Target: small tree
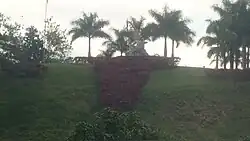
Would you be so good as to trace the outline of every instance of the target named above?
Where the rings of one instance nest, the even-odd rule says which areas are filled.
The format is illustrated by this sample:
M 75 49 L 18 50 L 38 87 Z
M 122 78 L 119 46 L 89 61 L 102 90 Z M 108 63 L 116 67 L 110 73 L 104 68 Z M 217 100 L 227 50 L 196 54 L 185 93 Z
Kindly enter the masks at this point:
M 44 31 L 43 36 L 44 34 L 46 41 L 46 43 L 45 50 L 46 48 L 45 57 L 46 62 L 53 60 L 51 59 L 55 59 L 64 60 L 69 55 L 72 49 L 72 47 L 66 36 L 67 35 L 66 30 L 61 30 L 61 29 L 60 25 L 55 22 L 53 22 L 52 18 L 51 18 L 46 21 L 47 27 L 46 31 Z
M 44 54 L 43 42 L 42 38 L 39 34 L 38 30 L 33 26 L 26 28 L 26 32 L 24 37 L 23 48 L 23 55 L 20 59 L 21 62 L 27 61 L 32 62 L 39 64 L 43 60 Z

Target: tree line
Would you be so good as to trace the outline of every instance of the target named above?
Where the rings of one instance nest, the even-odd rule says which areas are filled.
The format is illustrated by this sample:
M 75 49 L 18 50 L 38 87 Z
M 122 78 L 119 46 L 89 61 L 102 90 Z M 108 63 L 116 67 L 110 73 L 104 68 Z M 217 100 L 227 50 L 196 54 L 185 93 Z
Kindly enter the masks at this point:
M 229 63 L 230 69 L 237 69 L 241 66 L 244 69 L 249 68 L 250 40 L 250 10 L 249 6 L 250 2 L 247 0 L 239 0 L 235 1 L 227 0 L 223 0 L 221 5 L 213 5 L 212 8 L 220 17 L 217 19 L 210 19 L 206 20 L 209 24 L 206 30 L 207 35 L 203 37 L 198 41 L 197 45 L 205 45 L 209 47 L 209 50 L 206 57 L 213 59 L 211 61 L 216 63 L 216 68 L 218 69 L 220 64 L 226 70 Z
M 191 45 L 194 41 L 195 32 L 189 28 L 190 19 L 184 16 L 182 10 L 172 10 L 168 7 L 164 5 L 162 11 L 153 10 L 149 10 L 149 14 L 154 18 L 155 22 L 150 23 L 146 23 L 146 19 L 142 16 L 139 20 L 133 17 L 126 21 L 126 26 L 121 29 L 111 29 L 115 35 L 113 38 L 108 34 L 102 30 L 104 27 L 109 25 L 109 21 L 102 19 L 98 17 L 97 13 L 87 13 L 83 12 L 81 17 L 71 22 L 72 28 L 69 32 L 72 38 L 72 42 L 79 38 L 84 37 L 88 38 L 89 44 L 88 57 L 91 57 L 91 40 L 95 38 L 103 38 L 107 39 L 102 44 L 108 48 L 106 50 L 102 50 L 100 56 L 107 56 L 111 57 L 116 51 L 120 51 L 120 56 L 126 55 L 126 54 L 131 46 L 135 45 L 135 41 L 133 38 L 135 30 L 138 33 L 140 38 L 139 40 L 145 43 L 145 44 L 150 41 L 154 41 L 163 37 L 164 41 L 164 57 L 167 57 L 167 39 L 172 39 L 172 53 L 171 57 L 174 57 L 174 49 L 180 45 L 181 42 L 187 45 Z
M 195 33 L 189 26 L 192 21 L 187 16 L 186 18 L 181 10 L 171 9 L 165 5 L 161 11 L 152 9 L 148 11 L 149 15 L 154 19 L 154 22 L 147 22 L 144 17 L 137 19 L 133 17 L 126 21 L 124 21 L 125 26 L 120 29 L 111 28 L 115 36 L 113 37 L 104 31 L 103 28 L 109 25 L 109 21 L 99 17 L 97 13 L 87 13 L 83 12 L 81 17 L 71 22 L 72 28 L 68 31 L 61 29 L 60 25 L 56 23 L 51 19 L 46 20 L 47 27 L 46 31 L 39 31 L 34 27 L 30 27 L 25 31 L 21 25 L 17 23 L 10 22 L 10 18 L 6 17 L 2 14 L 0 19 L 0 40 L 1 56 L 7 58 L 18 61 L 21 59 L 17 59 L 13 56 L 17 56 L 18 52 L 24 52 L 26 49 L 25 44 L 33 44 L 33 50 L 39 46 L 38 53 L 40 50 L 43 62 L 50 62 L 53 60 L 65 60 L 69 55 L 72 48 L 71 43 L 82 37 L 87 38 L 89 43 L 88 50 L 88 57 L 92 57 L 91 52 L 91 43 L 94 38 L 104 38 L 105 40 L 102 45 L 107 47 L 103 51 L 102 49 L 98 57 L 112 57 L 116 51 L 120 52 L 120 56 L 127 55 L 128 51 L 136 44 L 133 38 L 135 31 L 138 32 L 140 39 L 138 39 L 146 45 L 149 42 L 157 40 L 162 38 L 164 42 L 164 57 L 168 57 L 167 55 L 168 51 L 167 42 L 171 41 L 172 45 L 171 50 L 171 57 L 175 57 L 174 53 L 176 48 L 181 44 L 184 44 L 190 46 L 194 43 Z M 217 70 L 220 66 L 227 70 L 228 64 L 230 69 L 249 68 L 250 44 L 249 36 L 250 38 L 250 11 L 249 6 L 250 2 L 247 0 L 239 0 L 235 1 L 227 0 L 222 0 L 221 5 L 213 5 L 212 9 L 219 15 L 219 19 L 210 19 L 206 20 L 209 24 L 206 31 L 206 35 L 200 38 L 196 45 L 201 46 L 205 46 L 209 48 L 207 55 L 208 58 L 212 59 L 211 63 L 215 62 Z M 41 45 L 36 45 L 31 42 L 24 43 L 24 37 L 28 35 L 30 31 L 32 32 Z M 69 34 L 71 37 L 71 41 L 66 40 Z M 16 49 L 10 46 L 16 44 Z M 25 32 L 28 34 L 22 34 Z M 44 45 L 44 40 L 46 44 Z

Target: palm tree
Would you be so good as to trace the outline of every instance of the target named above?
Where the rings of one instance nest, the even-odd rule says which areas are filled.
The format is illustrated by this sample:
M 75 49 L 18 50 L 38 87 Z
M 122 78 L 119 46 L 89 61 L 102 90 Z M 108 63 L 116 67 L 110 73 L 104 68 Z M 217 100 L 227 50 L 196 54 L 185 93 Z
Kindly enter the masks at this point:
M 242 59 L 242 65 L 243 69 L 246 68 L 246 65 L 249 59 L 246 58 L 249 56 L 246 51 L 250 44 L 249 43 L 249 36 L 250 30 L 249 26 L 250 21 L 250 17 L 248 16 L 250 12 L 249 6 L 250 2 L 247 0 L 238 0 L 234 2 L 233 2 L 229 0 L 223 0 L 222 2 L 222 6 L 215 5 L 212 7 L 214 11 L 218 13 L 220 17 L 219 21 L 223 21 L 227 24 L 226 28 L 237 35 L 237 40 L 236 38 L 235 42 L 230 45 L 230 56 L 229 54 L 230 62 L 230 68 L 234 67 L 233 66 L 234 61 L 237 69 L 238 67 L 240 56 Z M 240 55 L 240 50 L 242 50 L 242 52 Z
M 129 48 L 129 38 L 127 38 L 131 36 L 131 33 L 129 32 L 125 29 L 120 30 L 116 29 L 112 28 L 114 29 L 112 29 L 115 35 L 115 39 L 110 38 L 103 42 L 103 45 L 109 47 L 107 48 L 112 48 L 113 50 L 118 51 L 120 52 L 120 56 L 124 56 L 122 55 L 127 52 Z
M 152 39 L 153 41 L 163 37 L 164 39 L 164 57 L 167 57 L 167 38 L 168 38 L 170 33 L 169 33 L 173 27 L 174 26 L 173 23 L 170 22 L 171 18 L 170 11 L 168 7 L 164 5 L 163 12 L 161 12 L 154 10 L 150 10 L 149 13 L 154 19 L 157 22 L 155 23 L 151 23 L 152 33 L 153 38 Z
M 150 41 L 151 33 L 151 24 L 146 24 L 145 26 L 145 18 L 141 16 L 141 17 L 138 21 L 136 18 L 132 17 L 131 18 L 129 22 L 128 20 L 128 23 L 130 27 L 130 31 L 131 33 L 135 31 L 136 31 L 140 34 L 138 35 L 142 38 L 140 40 L 145 42 L 146 44 L 148 40 L 149 41 Z
M 172 53 L 171 57 L 174 58 L 174 50 L 175 46 L 174 45 L 176 41 L 177 45 L 176 43 L 176 49 L 179 45 L 181 41 L 182 42 L 190 46 L 193 42 L 194 41 L 193 38 L 195 35 L 195 34 L 188 26 L 188 25 L 191 21 L 190 19 L 184 18 L 181 10 L 174 10 L 170 12 L 171 18 L 170 22 L 175 23 L 172 25 L 176 25 L 169 31 L 171 31 L 169 37 L 171 38 L 172 42 Z
M 82 17 L 78 19 L 71 22 L 71 23 L 73 27 L 69 32 L 69 34 L 72 34 L 72 38 L 71 43 L 75 41 L 77 39 L 81 37 L 87 37 L 89 42 L 88 57 L 91 57 L 91 39 L 96 38 L 110 38 L 110 36 L 102 30 L 102 28 L 110 24 L 109 23 L 107 20 L 99 19 L 97 13 L 90 13 L 88 14 L 83 12 Z
M 209 24 L 207 28 L 206 32 L 208 35 L 203 37 L 198 41 L 197 45 L 200 45 L 203 41 L 203 46 L 205 45 L 209 47 L 210 47 L 210 49 L 208 53 L 208 57 L 210 58 L 214 55 L 216 55 L 216 69 L 218 69 L 218 62 L 221 57 L 222 59 L 222 64 L 224 65 L 224 69 L 226 69 L 226 66 L 228 58 L 226 56 L 227 52 L 228 53 L 230 57 L 232 43 L 234 43 L 236 36 L 235 34 L 230 31 L 225 27 L 225 23 L 222 22 L 218 20 L 213 21 L 211 20 L 205 20 L 210 23 Z M 233 67 L 231 66 L 230 68 L 232 69 Z
M 216 37 L 209 36 L 205 36 L 201 38 L 200 38 L 197 44 L 198 47 L 201 43 L 203 43 L 202 48 L 205 45 L 209 47 L 210 47 L 210 49 L 207 54 L 207 57 L 210 58 L 213 56 L 215 56 L 216 68 L 217 70 L 218 68 L 219 61 L 220 53 L 221 53 L 220 50 L 220 46 L 218 45 L 219 43 L 219 39 Z M 210 62 L 212 63 L 215 61 Z
M 210 47 L 210 48 L 207 54 L 207 56 L 210 60 L 214 55 L 214 58 L 211 62 L 210 64 L 212 64 L 215 60 L 216 64 L 216 69 L 218 69 L 219 65 L 219 60 L 221 57 L 221 48 L 219 47 Z

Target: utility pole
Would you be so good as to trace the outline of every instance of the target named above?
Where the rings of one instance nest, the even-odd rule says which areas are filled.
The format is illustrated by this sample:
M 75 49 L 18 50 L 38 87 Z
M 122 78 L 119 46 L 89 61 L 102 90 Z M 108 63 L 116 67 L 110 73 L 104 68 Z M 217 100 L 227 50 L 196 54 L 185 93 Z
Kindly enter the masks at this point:
M 48 0 L 46 0 L 45 7 L 45 11 L 44 24 L 44 30 L 46 30 L 47 26 L 46 21 L 47 23 L 47 18 L 48 4 Z
M 45 15 L 44 20 L 44 41 L 43 50 L 44 48 L 43 53 L 43 63 L 45 63 L 46 54 L 45 56 L 46 52 L 47 41 L 46 37 L 47 23 L 47 18 L 48 4 L 48 0 L 46 0 L 45 5 L 45 13 L 44 17 Z

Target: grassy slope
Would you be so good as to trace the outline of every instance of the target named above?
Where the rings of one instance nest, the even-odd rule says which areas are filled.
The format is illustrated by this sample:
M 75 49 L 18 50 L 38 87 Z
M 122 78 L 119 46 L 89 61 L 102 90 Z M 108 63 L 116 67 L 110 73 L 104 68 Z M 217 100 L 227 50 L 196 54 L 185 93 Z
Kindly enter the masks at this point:
M 243 83 L 238 85 L 237 88 L 231 82 L 225 81 L 217 81 L 206 77 L 201 69 L 191 68 L 181 68 L 171 71 L 159 71 L 152 74 L 150 82 L 144 89 L 143 97 L 138 109 L 144 119 L 168 132 L 172 133 L 178 137 L 182 137 L 192 141 L 200 141 L 223 140 L 236 141 L 242 135 L 247 135 L 250 128 L 250 99 L 250 95 L 248 94 L 250 83 Z M 4 75 L 0 77 L 0 140 L 9 139 L 4 141 L 24 141 L 28 140 L 41 141 L 62 141 L 67 135 L 77 121 L 90 119 L 96 105 L 96 98 L 98 91 L 94 75 L 91 69 L 92 68 L 72 65 L 53 65 L 49 67 L 49 74 L 44 80 L 16 79 L 5 78 Z
M 236 141 L 242 136 L 250 135 L 248 131 L 250 130 L 250 83 L 239 83 L 235 86 L 232 81 L 216 80 L 206 77 L 202 69 L 194 68 L 178 68 L 180 69 L 169 71 L 162 71 L 154 72 L 151 77 L 151 80 L 144 89 L 143 101 L 137 109 L 142 112 L 144 118 L 166 131 L 175 135 L 179 138 L 184 138 L 191 141 Z
M 63 141 L 68 134 L 68 131 L 79 121 L 90 118 L 93 108 L 96 103 L 96 95 L 97 91 L 96 86 L 95 76 L 90 68 L 81 66 L 53 65 L 49 67 L 49 71 L 48 76 L 43 80 L 7 78 L 1 74 L 0 81 L 0 140 L 13 141 L 29 141 L 27 140 L 36 141 Z

